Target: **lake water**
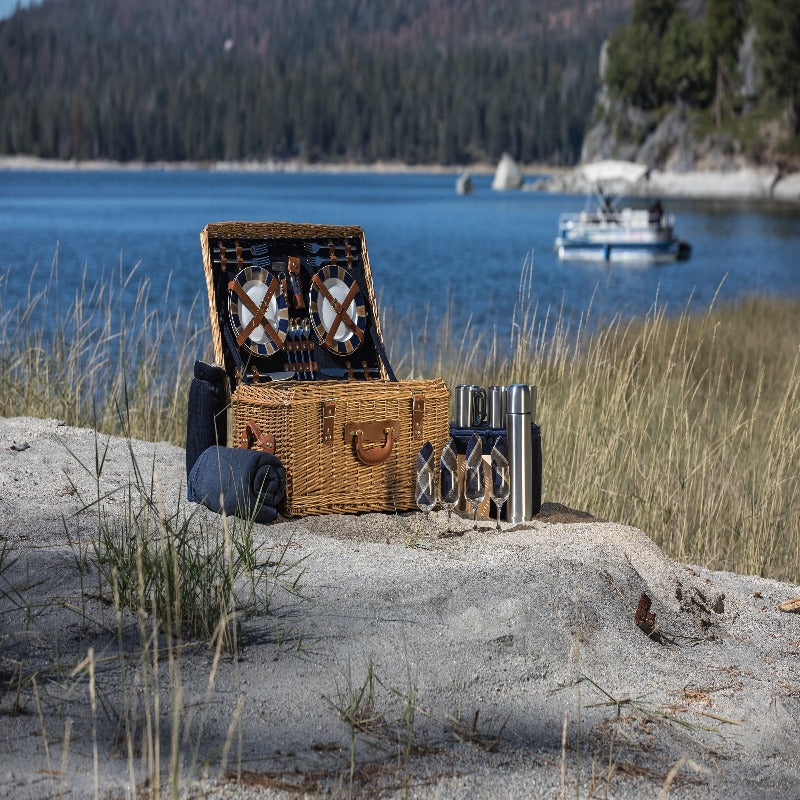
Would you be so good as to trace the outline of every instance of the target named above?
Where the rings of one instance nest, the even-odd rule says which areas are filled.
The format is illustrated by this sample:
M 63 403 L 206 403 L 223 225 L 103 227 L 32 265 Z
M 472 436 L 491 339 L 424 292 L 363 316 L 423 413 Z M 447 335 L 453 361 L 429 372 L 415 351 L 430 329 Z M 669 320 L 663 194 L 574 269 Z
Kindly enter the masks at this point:
M 476 177 L 472 196 L 457 196 L 454 176 L 411 174 L 253 173 L 149 170 L 28 172 L 0 171 L 0 273 L 9 273 L 3 285 L 3 307 L 7 309 L 27 291 L 32 270 L 36 270 L 33 287 L 45 283 L 58 247 L 58 291 L 67 301 L 73 297 L 85 270 L 92 282 L 113 270 L 126 272 L 138 263 L 138 274 L 150 278 L 156 297 L 161 297 L 169 284 L 172 308 L 206 296 L 198 234 L 206 223 L 229 220 L 314 222 L 363 226 L 381 308 L 402 317 L 429 304 L 434 313 L 449 301 L 459 326 L 469 320 L 476 329 L 507 333 L 525 259 L 534 258 L 532 294 L 539 306 L 577 318 L 592 301 L 593 319 L 604 320 L 617 313 L 627 317 L 647 312 L 656 299 L 678 314 L 692 297 L 693 307 L 706 309 L 720 286 L 720 297 L 732 299 L 755 293 L 800 296 L 800 209 L 755 203 L 669 201 L 666 210 L 677 215 L 677 233 L 694 247 L 689 261 L 653 266 L 613 266 L 558 262 L 552 249 L 559 213 L 583 208 L 583 197 L 526 192 L 492 193 L 489 177 Z

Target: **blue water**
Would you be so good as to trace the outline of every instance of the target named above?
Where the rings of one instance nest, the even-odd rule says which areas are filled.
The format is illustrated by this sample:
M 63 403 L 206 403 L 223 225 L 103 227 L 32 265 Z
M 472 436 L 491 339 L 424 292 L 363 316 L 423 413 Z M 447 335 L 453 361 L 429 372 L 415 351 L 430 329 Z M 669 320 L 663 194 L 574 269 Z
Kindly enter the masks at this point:
M 525 259 L 533 258 L 533 296 L 541 311 L 549 307 L 577 319 L 591 302 L 593 319 L 644 314 L 657 299 L 677 314 L 692 299 L 694 308 L 707 308 L 717 291 L 723 300 L 755 293 L 800 296 L 800 208 L 760 204 L 684 201 L 667 201 L 667 210 L 677 215 L 677 233 L 693 245 L 691 260 L 645 267 L 593 265 L 558 262 L 551 248 L 560 212 L 581 210 L 583 197 L 524 192 L 492 193 L 489 177 L 476 177 L 473 196 L 457 196 L 451 175 L 272 173 L 190 171 L 0 172 L 0 273 L 9 273 L 3 287 L 3 305 L 7 310 L 28 288 L 31 271 L 36 270 L 33 288 L 47 279 L 57 247 L 58 292 L 70 300 L 85 273 L 90 281 L 138 266 L 138 275 L 149 277 L 156 297 L 162 297 L 168 285 L 173 307 L 206 297 L 198 233 L 206 223 L 231 220 L 314 222 L 363 226 L 381 309 L 402 316 L 429 303 L 434 314 L 451 297 L 458 326 L 470 320 L 475 329 L 507 333 Z M 127 289 L 133 303 L 136 281 Z

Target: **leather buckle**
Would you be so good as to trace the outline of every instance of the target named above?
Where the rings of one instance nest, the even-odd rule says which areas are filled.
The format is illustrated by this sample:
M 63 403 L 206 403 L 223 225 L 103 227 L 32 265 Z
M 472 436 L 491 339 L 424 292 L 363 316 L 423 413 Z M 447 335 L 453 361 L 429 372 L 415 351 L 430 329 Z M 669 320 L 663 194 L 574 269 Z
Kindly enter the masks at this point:
M 256 423 L 250 421 L 246 423 L 246 427 L 241 446 L 247 449 L 251 449 L 255 450 L 259 449 L 274 455 L 276 448 L 276 441 L 273 434 L 262 432 Z
M 336 403 L 334 399 L 323 400 L 323 428 L 322 439 L 323 443 L 333 444 L 334 426 Z
M 421 394 L 413 394 L 412 426 L 412 438 L 416 440 L 423 438 L 423 425 L 425 406 L 425 397 Z

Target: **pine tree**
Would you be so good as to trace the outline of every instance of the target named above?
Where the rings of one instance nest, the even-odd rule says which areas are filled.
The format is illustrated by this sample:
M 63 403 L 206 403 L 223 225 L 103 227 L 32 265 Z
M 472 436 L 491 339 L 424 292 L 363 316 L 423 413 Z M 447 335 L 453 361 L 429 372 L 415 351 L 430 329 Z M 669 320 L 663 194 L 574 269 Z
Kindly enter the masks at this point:
M 707 0 L 704 31 L 704 52 L 708 75 L 713 76 L 714 98 L 713 104 L 715 125 L 718 129 L 722 124 L 723 108 L 728 90 L 737 80 L 738 50 L 741 42 L 745 24 L 745 5 L 743 0 Z
M 793 134 L 800 134 L 800 4 L 794 0 L 753 0 L 753 14 L 757 32 L 756 45 L 765 89 L 781 103 L 785 103 L 791 117 Z

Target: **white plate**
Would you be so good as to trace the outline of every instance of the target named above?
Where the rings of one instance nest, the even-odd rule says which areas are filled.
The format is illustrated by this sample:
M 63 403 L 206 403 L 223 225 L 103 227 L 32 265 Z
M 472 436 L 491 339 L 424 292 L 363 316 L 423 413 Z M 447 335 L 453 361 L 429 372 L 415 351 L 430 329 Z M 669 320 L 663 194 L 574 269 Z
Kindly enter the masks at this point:
M 273 290 L 264 315 L 263 321 L 273 329 L 281 345 L 285 340 L 288 330 L 288 308 L 286 299 L 277 281 L 270 272 L 259 267 L 247 267 L 238 273 L 234 280 L 256 308 L 260 309 L 271 285 Z M 254 315 L 253 311 L 234 288 L 229 288 L 229 313 L 232 327 L 237 341 L 252 322 Z M 279 345 L 268 332 L 263 324 L 257 324 L 242 345 L 258 356 L 268 356 L 280 349 Z
M 344 310 L 355 327 L 351 327 L 343 318 L 333 331 L 332 340 L 328 344 L 330 331 L 334 328 L 337 312 L 332 302 L 320 288 L 321 283 L 336 303 L 342 305 L 357 284 L 352 275 L 343 267 L 336 264 L 326 264 L 313 277 L 309 294 L 309 306 L 312 323 L 319 341 L 327 346 L 330 351 L 338 355 L 348 355 L 357 349 L 362 343 L 366 326 L 366 308 L 361 292 L 357 291 Z

